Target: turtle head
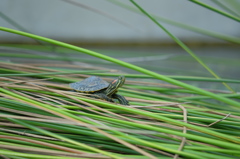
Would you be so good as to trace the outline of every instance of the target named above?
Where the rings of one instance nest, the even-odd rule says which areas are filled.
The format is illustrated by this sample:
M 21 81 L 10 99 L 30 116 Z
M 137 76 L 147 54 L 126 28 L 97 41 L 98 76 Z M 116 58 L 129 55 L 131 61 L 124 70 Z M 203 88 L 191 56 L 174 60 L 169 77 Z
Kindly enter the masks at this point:
M 105 90 L 107 96 L 110 96 L 117 92 L 117 89 L 123 85 L 125 81 L 125 77 L 123 76 L 119 76 L 119 77 L 111 82 L 107 88 L 106 91 Z

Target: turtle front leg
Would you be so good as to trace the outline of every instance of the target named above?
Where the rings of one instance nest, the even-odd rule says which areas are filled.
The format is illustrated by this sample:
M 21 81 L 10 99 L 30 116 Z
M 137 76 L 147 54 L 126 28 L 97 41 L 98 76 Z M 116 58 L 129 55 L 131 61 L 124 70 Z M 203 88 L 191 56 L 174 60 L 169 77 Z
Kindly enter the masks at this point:
M 113 94 L 112 97 L 118 100 L 120 104 L 125 105 L 129 105 L 128 99 L 127 101 L 124 96 L 117 94 Z
M 103 93 L 96 93 L 95 92 L 94 97 L 98 97 L 97 98 L 111 102 L 115 102 L 105 94 Z

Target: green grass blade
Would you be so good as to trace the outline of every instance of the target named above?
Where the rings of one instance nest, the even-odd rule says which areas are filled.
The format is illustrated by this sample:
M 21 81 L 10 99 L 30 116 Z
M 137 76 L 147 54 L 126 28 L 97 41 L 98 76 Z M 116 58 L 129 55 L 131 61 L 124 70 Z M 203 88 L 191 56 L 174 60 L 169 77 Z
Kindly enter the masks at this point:
M 206 64 L 191 51 L 190 48 L 189 48 L 179 39 L 172 34 L 164 27 L 158 22 L 149 14 L 135 2 L 132 0 L 130 0 L 134 5 L 148 17 L 163 30 L 180 46 L 188 53 L 200 64 L 210 73 L 215 77 L 218 79 L 220 79 L 220 77 L 211 70 Z M 231 87 L 224 83 L 223 83 L 230 91 L 234 92 L 234 91 Z
M 234 15 L 235 16 L 240 16 L 240 15 L 231 8 L 230 8 L 221 2 L 217 0 L 211 0 L 211 1 L 226 11 Z
M 17 158 L 20 156 L 21 157 L 26 157 L 26 158 L 27 159 L 36 159 L 34 158 L 39 159 L 79 159 L 79 157 L 68 157 L 56 156 L 46 155 L 32 154 L 21 152 L 17 152 L 9 151 L 4 149 L 0 149 L 0 154 L 4 155 L 18 159 L 25 159 L 25 158 Z M 83 159 L 85 158 L 80 158 Z M 18 157 L 15 157 L 16 156 Z
M 233 15 L 220 10 L 213 7 L 197 0 L 190 0 L 190 1 L 199 5 L 215 12 L 222 15 L 234 20 L 238 22 L 240 22 L 240 18 Z
M 9 17 L 2 12 L 0 10 L 0 17 L 1 17 L 10 24 L 19 29 L 20 30 L 24 31 L 25 32 L 29 32 L 29 31 L 19 24 Z M 33 39 L 37 41 L 35 42 L 41 43 L 39 44 L 45 45 L 42 41 L 38 41 L 37 39 Z

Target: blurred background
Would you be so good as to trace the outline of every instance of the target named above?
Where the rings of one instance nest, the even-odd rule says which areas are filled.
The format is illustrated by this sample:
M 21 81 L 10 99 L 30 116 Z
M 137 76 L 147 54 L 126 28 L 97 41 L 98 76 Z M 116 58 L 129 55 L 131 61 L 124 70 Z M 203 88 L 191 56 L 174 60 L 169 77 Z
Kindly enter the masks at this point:
M 162 74 L 171 75 L 180 75 L 212 77 L 197 61 L 179 46 L 160 28 L 147 17 L 139 12 L 139 11 L 132 3 L 126 0 L 38 0 L 0 0 L 0 22 L 1 26 L 29 32 L 38 35 L 72 44 L 95 51 L 139 66 Z M 217 74 L 221 77 L 228 78 L 239 79 L 240 59 L 240 28 L 239 21 L 220 14 L 190 1 L 182 0 L 137 0 L 136 2 L 156 19 L 174 35 L 184 42 L 197 56 Z M 59 50 L 55 49 L 44 51 L 33 52 L 29 53 L 29 49 L 37 48 L 32 46 L 40 45 L 45 46 L 46 44 L 22 36 L 0 31 L 0 40 L 2 53 L 19 53 L 28 55 L 34 53 L 42 56 L 53 57 L 61 56 L 65 57 L 65 62 L 73 62 L 72 59 L 79 58 L 78 62 L 74 61 L 75 64 L 82 64 L 92 60 L 95 66 L 110 67 L 110 63 L 84 54 L 80 56 L 69 50 Z M 240 0 L 200 0 L 204 3 L 239 18 L 240 16 Z M 116 65 L 111 65 L 111 68 L 119 69 L 128 73 L 137 73 L 133 71 Z M 9 61 L 19 60 L 25 62 L 29 62 L 29 58 L 20 59 L 17 56 Z M 11 49 L 10 44 L 13 46 L 18 46 L 18 50 Z M 53 60 L 42 59 L 46 63 L 51 63 Z M 9 60 L 9 59 L 2 54 L 2 60 Z
M 155 24 L 147 17 L 132 11 L 126 9 L 113 3 L 115 1 L 101 0 L 40 0 L 42 1 L 34 0 L 1 0 L 1 12 L 13 20 L 27 30 L 35 34 L 59 40 L 76 43 L 80 42 L 113 43 L 111 42 L 122 43 L 151 43 L 170 43 L 172 42 L 171 38 L 167 35 Z M 136 0 L 146 11 L 159 17 L 189 25 L 213 32 L 239 37 L 240 35 L 240 31 L 239 22 L 230 19 L 186 0 L 152 0 L 148 1 L 142 0 Z M 186 42 L 223 42 L 215 38 L 213 38 L 189 31 L 163 22 L 164 26 L 175 35 Z M 31 39 L 7 33 L 1 32 L 1 42 L 31 42 Z M 1 26 L 18 29 L 18 28 L 2 18 L 1 19 Z M 231 0 L 231 3 L 226 3 L 227 1 L 222 0 L 221 3 L 228 5 L 234 5 L 228 7 L 237 7 L 236 3 L 240 3 L 239 1 Z M 129 0 L 121 0 L 120 2 L 136 9 Z M 219 8 L 212 0 L 202 0 L 201 1 L 213 6 Z M 236 13 L 240 14 L 240 9 L 236 8 Z

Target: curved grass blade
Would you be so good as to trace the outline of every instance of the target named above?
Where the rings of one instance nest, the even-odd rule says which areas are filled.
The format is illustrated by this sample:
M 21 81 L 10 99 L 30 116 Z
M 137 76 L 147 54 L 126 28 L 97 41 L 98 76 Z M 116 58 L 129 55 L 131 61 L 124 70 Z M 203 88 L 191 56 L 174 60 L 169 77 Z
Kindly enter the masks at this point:
M 220 10 L 213 7 L 197 0 L 188 0 L 199 5 L 215 12 L 222 15 L 234 20 L 238 22 L 240 22 L 240 18 L 233 15 Z
M 178 44 L 188 53 L 200 64 L 210 73 L 215 77 L 218 79 L 220 79 L 220 77 L 211 70 L 206 64 L 191 51 L 190 48 L 189 48 L 179 39 L 172 34 L 165 28 L 159 23 L 149 14 L 135 2 L 133 1 L 135 0 L 130 0 L 134 5 L 148 17 L 156 24 L 165 32 Z M 223 83 L 230 91 L 235 92 L 232 88 L 225 83 Z
M 0 17 L 1 17 L 10 24 L 19 29 L 20 30 L 24 31 L 25 32 L 29 32 L 29 31 L 19 24 L 9 17 L 2 12 L 0 10 Z M 33 39 L 37 41 L 36 42 L 42 45 L 47 45 L 41 41 L 40 41 L 36 39 Z
M 151 76 L 157 79 L 162 80 L 167 82 L 196 92 L 200 94 L 212 97 L 212 98 L 237 107 L 240 107 L 240 103 L 236 101 L 224 97 L 218 96 L 218 95 L 201 89 L 187 84 L 173 79 L 167 77 L 151 71 L 145 69 L 132 64 L 127 63 L 117 59 L 92 51 L 82 48 L 76 46 L 61 42 L 51 39 L 27 33 L 4 27 L 0 27 L 0 30 L 8 32 L 25 36 L 32 38 L 34 38 L 51 43 L 57 45 L 74 50 L 91 55 L 109 61 L 134 70 L 138 71 Z
M 227 7 L 226 5 L 221 2 L 217 0 L 211 0 L 211 1 L 226 11 L 234 15 L 235 16 L 240 16 L 240 15 L 231 8 Z

